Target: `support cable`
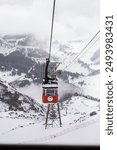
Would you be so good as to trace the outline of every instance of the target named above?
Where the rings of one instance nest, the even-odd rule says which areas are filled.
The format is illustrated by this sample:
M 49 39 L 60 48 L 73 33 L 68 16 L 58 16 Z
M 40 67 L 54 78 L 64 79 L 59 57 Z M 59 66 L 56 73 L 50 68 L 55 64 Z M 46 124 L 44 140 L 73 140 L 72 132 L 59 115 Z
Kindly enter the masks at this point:
M 99 30 L 93 37 L 86 45 L 81 51 L 72 61 L 73 62 L 69 62 L 71 63 L 67 65 L 63 70 L 63 71 L 67 68 L 72 65 L 75 60 L 82 54 L 89 45 L 95 38 L 99 33 L 101 31 Z
M 53 34 L 53 30 L 54 20 L 55 12 L 55 8 L 56 0 L 54 0 L 53 5 L 52 19 L 51 30 L 50 40 L 49 51 L 49 59 L 50 61 L 51 54 L 52 40 Z

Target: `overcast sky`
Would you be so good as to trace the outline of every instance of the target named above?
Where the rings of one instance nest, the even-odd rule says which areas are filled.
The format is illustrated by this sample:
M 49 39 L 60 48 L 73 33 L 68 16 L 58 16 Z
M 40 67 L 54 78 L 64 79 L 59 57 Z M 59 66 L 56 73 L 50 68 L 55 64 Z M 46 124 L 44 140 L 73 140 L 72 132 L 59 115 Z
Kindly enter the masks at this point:
M 0 0 L 0 33 L 3 34 L 17 34 L 32 33 L 36 35 L 40 40 L 44 40 L 49 38 L 50 32 L 51 19 L 52 11 L 53 0 Z M 99 30 L 99 26 L 100 22 L 99 23 L 100 9 L 100 5 L 99 0 L 56 0 L 55 22 L 54 27 L 54 38 L 58 40 L 60 39 L 63 40 L 76 40 L 88 38 L 93 35 Z

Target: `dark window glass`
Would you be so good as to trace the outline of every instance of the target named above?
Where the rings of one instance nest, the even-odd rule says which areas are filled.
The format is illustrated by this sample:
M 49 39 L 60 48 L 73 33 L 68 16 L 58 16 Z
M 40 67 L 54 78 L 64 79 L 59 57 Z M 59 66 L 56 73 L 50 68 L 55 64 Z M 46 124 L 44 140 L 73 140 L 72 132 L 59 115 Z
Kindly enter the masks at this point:
M 46 94 L 46 89 L 43 89 L 43 96 L 47 95 Z
M 55 96 L 56 95 L 57 97 L 58 93 L 58 89 L 56 88 L 49 88 L 47 89 L 43 89 L 43 96 Z
M 54 90 L 55 92 L 56 97 L 58 94 L 58 89 L 56 87 Z
M 54 94 L 54 88 L 52 89 L 48 88 L 50 89 L 47 89 L 47 96 L 53 96 Z

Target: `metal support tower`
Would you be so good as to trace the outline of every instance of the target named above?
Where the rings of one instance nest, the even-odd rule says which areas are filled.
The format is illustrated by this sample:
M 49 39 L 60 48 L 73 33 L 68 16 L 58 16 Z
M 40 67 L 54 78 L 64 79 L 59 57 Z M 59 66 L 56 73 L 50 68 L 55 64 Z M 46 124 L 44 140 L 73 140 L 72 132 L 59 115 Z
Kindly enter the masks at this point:
M 48 104 L 47 108 L 46 119 L 45 124 L 45 128 L 46 130 L 48 126 L 52 126 L 52 128 L 54 124 L 58 125 L 57 124 L 58 121 L 61 128 L 62 124 L 61 117 L 60 113 L 60 110 L 59 103 L 54 103 L 56 104 Z

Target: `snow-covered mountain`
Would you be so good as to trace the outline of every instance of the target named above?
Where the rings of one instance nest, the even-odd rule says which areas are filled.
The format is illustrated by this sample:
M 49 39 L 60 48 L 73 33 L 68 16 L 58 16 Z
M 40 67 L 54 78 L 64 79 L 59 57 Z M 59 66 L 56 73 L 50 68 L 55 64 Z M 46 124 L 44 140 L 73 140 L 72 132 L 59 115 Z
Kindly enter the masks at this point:
M 44 72 L 44 67 L 45 59 L 48 55 L 48 42 L 41 42 L 37 40 L 36 39 L 33 35 L 5 35 L 1 37 L 1 43 L 7 43 L 7 45 L 12 45 L 12 46 L 14 50 L 13 51 L 7 46 L 7 53 L 3 53 L 3 49 L 1 46 L 0 51 L 0 77 L 2 78 L 12 85 L 19 88 L 27 87 L 26 86 L 31 88 L 33 84 L 36 84 L 35 87 L 42 83 L 42 80 Z M 89 47 L 88 50 L 83 53 L 79 58 L 74 61 L 73 62 L 74 59 L 80 52 L 86 43 L 84 43 L 81 41 L 71 41 L 65 42 L 59 41 L 55 40 L 57 41 L 53 41 L 52 48 L 52 58 L 51 56 L 52 61 L 58 60 L 57 61 L 61 62 L 58 68 L 58 73 L 57 71 L 58 78 L 64 82 L 75 85 L 76 87 L 80 87 L 82 92 L 87 95 L 89 91 L 89 95 L 100 98 L 99 97 L 99 90 L 98 90 L 97 94 L 92 94 L 94 93 L 90 92 L 95 85 L 99 89 L 99 83 L 100 63 L 100 55 L 99 42 L 92 47 Z M 60 71 L 62 73 L 59 73 L 59 69 Z M 79 89 L 78 92 L 79 94 Z M 38 91 L 37 94 L 38 96 Z M 34 95 L 33 93 L 32 96 Z
M 8 42 L 5 38 L 0 36 L 0 53 L 5 54 L 3 55 L 7 55 L 16 50 L 16 49 L 12 43 Z
M 41 114 L 39 115 L 43 115 L 44 111 L 43 112 L 42 106 L 33 99 L 26 95 L 22 95 L 24 94 L 18 92 L 17 89 L 16 89 L 8 84 L 8 83 L 2 80 L 0 80 L 0 112 L 9 111 L 21 111 L 25 113 L 25 112 L 29 113 L 33 112 L 37 112 Z
M 49 45 L 48 41 L 43 41 L 45 42 L 39 41 L 37 40 L 34 35 L 30 35 L 31 34 L 27 35 L 5 35 L 0 37 L 0 45 L 1 45 L 0 49 L 0 53 L 5 53 L 3 49 L 5 46 L 7 49 L 6 55 L 7 54 L 12 53 L 11 48 L 14 47 L 15 51 L 19 51 L 27 57 L 32 57 L 37 58 L 39 59 L 40 57 L 45 58 L 45 56 L 48 56 L 48 49 Z M 72 61 L 75 56 L 80 53 L 80 52 L 86 44 L 81 41 L 66 41 L 68 42 L 59 41 L 55 40 L 57 41 L 53 41 L 52 46 L 52 51 L 51 56 L 52 54 L 52 59 L 56 59 L 64 63 L 64 60 L 68 59 Z M 84 59 L 85 58 L 88 62 L 87 61 L 88 65 L 90 60 L 90 63 L 96 60 L 97 58 L 99 63 L 99 49 L 95 48 L 98 46 L 93 46 L 95 47 L 89 48 L 91 49 L 87 51 L 89 52 L 85 54 L 84 57 L 82 55 L 83 61 Z M 93 56 L 94 54 L 94 58 Z M 99 46 L 99 43 L 98 44 Z
M 42 87 L 41 85 L 44 71 L 44 67 L 45 59 L 48 55 L 48 42 L 45 41 L 43 42 L 38 41 L 33 35 L 5 35 L 0 37 L 0 123 L 0 128 L 3 128 L 0 132 L 0 143 L 8 144 L 54 144 L 52 143 L 62 144 L 60 143 L 66 144 L 65 138 L 69 140 L 68 135 L 69 133 L 72 138 L 74 134 L 77 140 L 81 138 L 81 134 L 84 140 L 78 140 L 74 141 L 74 142 L 70 140 L 69 144 L 85 144 L 87 143 L 92 144 L 92 138 L 94 143 L 99 144 L 99 132 L 92 132 L 92 134 L 89 134 L 92 126 L 94 131 L 95 130 L 99 131 L 99 118 L 100 104 L 99 89 L 100 67 L 100 56 L 99 43 L 93 47 L 89 47 L 88 51 L 83 53 L 80 58 L 73 61 L 76 56 L 80 53 L 85 44 L 81 41 L 69 41 L 67 42 L 53 41 L 52 50 L 52 55 L 51 57 L 52 61 L 56 61 L 61 62 L 58 68 L 57 74 L 59 81 L 59 86 L 58 90 L 59 94 L 59 100 L 62 123 L 62 127 L 60 129 L 55 121 L 54 128 L 44 129 L 45 121 L 45 113 L 47 109 L 46 105 L 43 105 L 41 101 L 42 91 Z M 87 135 L 84 139 L 83 135 Z M 6 125 L 9 123 L 9 126 Z

